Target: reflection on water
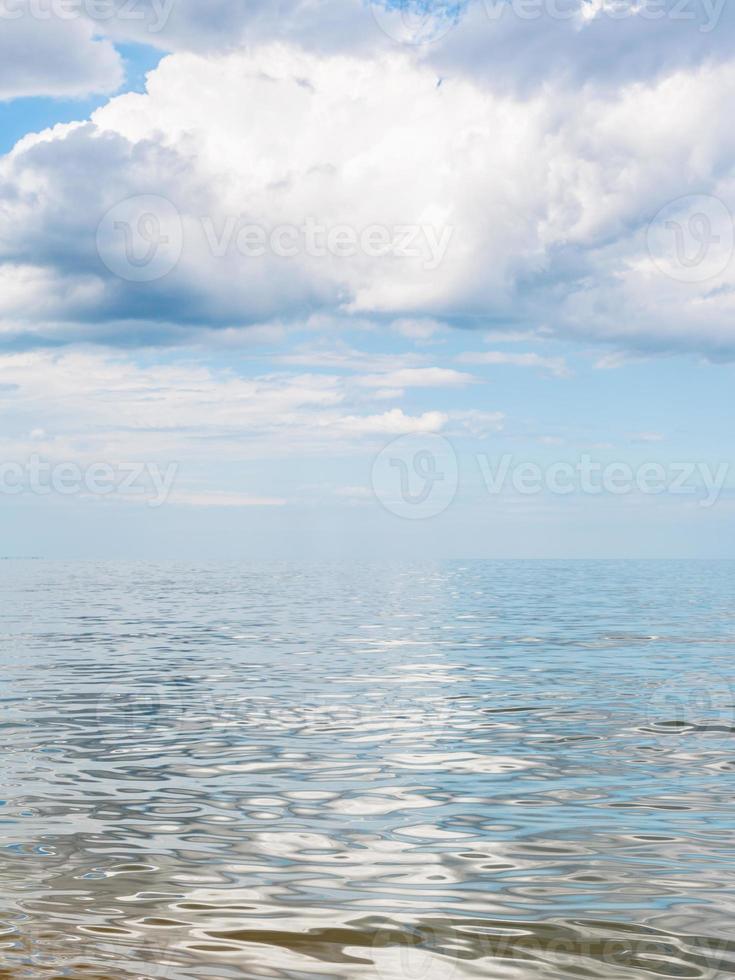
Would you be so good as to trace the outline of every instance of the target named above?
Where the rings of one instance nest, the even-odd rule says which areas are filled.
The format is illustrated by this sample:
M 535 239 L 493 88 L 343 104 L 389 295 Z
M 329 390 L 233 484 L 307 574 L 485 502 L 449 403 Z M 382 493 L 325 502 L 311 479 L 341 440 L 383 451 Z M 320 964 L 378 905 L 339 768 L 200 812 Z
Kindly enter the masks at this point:
M 735 842 L 732 813 L 735 715 L 731 665 L 735 634 L 735 563 L 456 563 L 401 566 L 2 563 L 2 567 L 2 746 L 0 762 L 0 978 L 209 978 L 256 977 L 448 980 L 470 977 L 549 978 L 731 977 L 735 972 Z

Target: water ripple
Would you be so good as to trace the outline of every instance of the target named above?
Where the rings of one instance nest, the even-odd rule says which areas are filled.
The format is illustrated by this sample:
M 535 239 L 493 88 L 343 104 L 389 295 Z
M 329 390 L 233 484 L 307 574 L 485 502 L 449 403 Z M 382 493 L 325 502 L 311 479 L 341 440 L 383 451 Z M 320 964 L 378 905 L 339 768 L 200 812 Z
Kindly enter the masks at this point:
M 0 615 L 2 765 L 0 771 L 0 980 L 67 977 L 97 980 L 261 977 L 426 980 L 489 976 L 517 980 L 557 978 L 732 977 L 735 973 L 731 774 L 735 769 L 735 690 L 732 679 L 735 565 L 730 563 L 461 562 L 407 566 L 5 563 Z

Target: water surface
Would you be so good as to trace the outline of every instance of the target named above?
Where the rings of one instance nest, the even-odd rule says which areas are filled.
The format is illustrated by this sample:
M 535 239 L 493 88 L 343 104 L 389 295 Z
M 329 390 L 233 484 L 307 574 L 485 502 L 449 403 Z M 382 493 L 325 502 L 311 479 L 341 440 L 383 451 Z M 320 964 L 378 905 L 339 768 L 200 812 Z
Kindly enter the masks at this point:
M 688 977 L 732 977 L 735 972 L 734 712 L 731 666 L 735 644 L 735 562 L 459 562 L 414 565 L 222 564 L 1 562 L 0 978 L 359 978 L 407 980 Z

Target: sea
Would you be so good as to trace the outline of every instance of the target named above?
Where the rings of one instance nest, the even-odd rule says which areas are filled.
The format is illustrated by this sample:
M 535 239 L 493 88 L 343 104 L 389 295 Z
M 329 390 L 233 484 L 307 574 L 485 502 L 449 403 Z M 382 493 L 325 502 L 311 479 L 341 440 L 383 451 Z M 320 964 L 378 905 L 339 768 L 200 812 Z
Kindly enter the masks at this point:
M 735 975 L 735 561 L 487 561 L 404 563 L 234 562 L 230 563 L 5 561 L 0 563 L 0 977 L 86 980 L 275 978 L 376 980 L 730 978 Z

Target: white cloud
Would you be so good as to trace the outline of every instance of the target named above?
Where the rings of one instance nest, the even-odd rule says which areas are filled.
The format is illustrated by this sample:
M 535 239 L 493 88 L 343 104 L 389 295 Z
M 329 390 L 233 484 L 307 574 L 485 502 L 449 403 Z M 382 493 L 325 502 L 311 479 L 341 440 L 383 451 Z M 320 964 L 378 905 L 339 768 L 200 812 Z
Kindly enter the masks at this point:
M 449 413 L 451 421 L 461 429 L 473 436 L 481 438 L 503 430 L 506 416 L 503 412 L 490 412 L 479 410 L 470 410 L 466 411 L 453 411 Z
M 257 0 L 242 3 L 219 0 L 116 0 L 117 17 L 94 20 L 95 29 L 117 40 L 134 40 L 169 51 L 216 52 L 247 44 L 257 46 L 278 39 L 320 54 L 350 53 L 368 56 L 388 50 L 412 49 L 440 77 L 472 76 L 501 86 L 530 90 L 550 79 L 562 80 L 573 86 L 643 80 L 680 67 L 694 66 L 731 55 L 734 14 L 727 0 L 682 4 L 680 0 L 620 0 L 608 3 L 586 0 L 523 2 L 519 0 L 413 0 L 364 2 L 357 0 Z M 399 43 L 416 37 L 412 24 L 433 43 L 416 46 Z M 435 29 L 425 20 L 433 12 Z M 82 8 L 92 9 L 92 3 L 80 0 Z M 56 25 L 47 24 L 50 35 Z
M 430 319 L 397 319 L 391 325 L 393 330 L 400 335 L 415 342 L 424 343 L 431 341 L 438 336 L 446 332 L 448 328 L 446 324 Z
M 15 18 L 0 17 L 0 101 L 31 96 L 79 97 L 97 93 L 112 93 L 122 84 L 124 77 L 122 60 L 110 41 L 95 37 L 92 24 L 82 18 L 42 20 L 26 15 Z
M 332 489 L 335 496 L 344 498 L 354 501 L 373 501 L 375 498 L 374 491 L 371 487 L 365 486 L 342 486 Z
M 315 367 L 357 372 L 365 372 L 387 374 L 421 366 L 427 362 L 425 356 L 417 353 L 380 353 L 359 351 L 343 343 L 332 347 L 320 346 L 298 348 L 289 354 L 278 355 L 279 362 L 286 365 Z
M 616 0 L 612 4 L 582 0 L 524 2 L 520 0 L 402 0 L 391 13 L 391 0 L 251 0 L 247 3 L 218 0 L 50 0 L 33 4 L 7 0 L 2 6 L 0 49 L 5 67 L 0 76 L 9 95 L 68 94 L 110 90 L 109 42 L 135 41 L 168 52 L 199 52 L 210 56 L 245 46 L 258 47 L 279 40 L 321 56 L 348 54 L 369 58 L 393 51 L 411 51 L 443 84 L 464 76 L 506 91 L 531 92 L 550 82 L 575 87 L 606 87 L 653 79 L 678 69 L 689 69 L 731 57 L 735 15 L 727 0 L 682 4 L 680 0 Z M 433 32 L 433 43 L 418 46 L 399 43 L 413 32 L 405 24 L 421 23 L 432 10 L 439 30 Z M 99 38 L 95 50 L 87 43 L 93 36 Z M 34 8 L 44 13 L 34 17 Z
M 640 432 L 631 434 L 630 438 L 634 442 L 642 443 L 646 444 L 657 443 L 664 441 L 665 437 L 662 433 L 656 432 Z
M 537 368 L 548 372 L 558 377 L 568 377 L 572 374 L 563 357 L 557 357 L 543 356 L 536 353 L 513 353 L 493 351 L 491 352 L 469 352 L 459 355 L 458 359 L 461 363 L 470 364 L 500 366 L 504 365 L 525 368 Z
M 398 435 L 418 433 L 437 433 L 448 423 L 448 416 L 441 412 L 434 411 L 426 412 L 419 416 L 406 415 L 401 409 L 393 409 L 380 415 L 343 417 L 337 420 L 336 425 L 340 432 L 351 435 Z
M 597 370 L 617 370 L 639 359 L 631 356 L 628 352 L 622 351 L 613 351 L 605 354 L 594 361 L 594 368 Z
M 609 340 L 626 349 L 697 349 L 717 357 L 735 352 L 731 327 L 735 306 L 735 264 L 727 265 L 704 283 L 680 282 L 660 270 L 647 251 L 646 226 L 665 203 L 692 192 L 714 195 L 735 211 L 735 132 L 712 121 L 727 117 L 735 92 L 735 65 L 714 65 L 609 92 L 542 87 L 524 99 L 470 78 L 449 78 L 438 88 L 434 70 L 402 52 L 376 57 L 318 56 L 278 44 L 224 55 L 179 54 L 166 58 L 150 79 L 148 94 L 115 98 L 86 126 L 68 127 L 26 142 L 0 163 L 0 255 L 4 288 L 0 308 L 6 340 L 28 333 L 42 339 L 112 338 L 120 323 L 140 323 L 141 337 L 155 339 L 174 329 L 280 323 L 306 315 L 358 315 L 382 321 L 433 321 L 482 327 L 501 322 L 517 333 L 541 324 L 557 335 Z M 112 276 L 97 253 L 97 226 L 110 207 L 131 196 L 154 194 L 167 198 L 180 210 L 184 251 L 169 274 L 151 283 L 129 282 Z M 447 228 L 453 233 L 445 257 L 437 268 L 426 268 L 431 242 L 423 240 L 416 257 L 356 255 L 243 256 L 234 245 L 240 221 L 270 230 L 284 223 L 300 230 L 313 217 L 326 227 L 431 229 L 437 240 Z M 113 259 L 125 258 L 125 238 L 120 234 Z
M 725 0 L 684 3 L 679 0 L 612 0 L 608 4 L 581 0 L 538 0 L 534 4 L 518 0 L 482 0 L 468 3 L 458 26 L 427 51 L 427 58 L 441 76 L 453 78 L 457 73 L 528 93 L 551 81 L 573 87 L 604 88 L 651 80 L 680 69 L 691 69 L 731 57 L 735 20 L 732 5 Z
M 431 388 L 462 387 L 475 383 L 477 379 L 466 373 L 450 369 L 435 367 L 403 368 L 383 374 L 367 375 L 358 378 L 357 383 L 361 386 L 371 388 L 393 388 L 397 389 L 414 388 Z
M 247 507 L 278 507 L 287 505 L 287 500 L 275 497 L 257 497 L 245 494 L 222 491 L 182 491 L 171 493 L 168 498 L 168 503 L 197 507 L 238 508 Z
M 251 0 L 247 3 L 236 3 L 228 0 L 114 0 L 119 12 L 117 18 L 97 25 L 111 36 L 121 40 L 131 39 L 172 51 L 197 51 L 209 53 L 246 44 L 260 44 L 277 38 L 300 44 L 314 51 L 329 52 L 387 46 L 392 43 L 381 30 L 371 14 L 369 5 L 356 0 L 269 0 Z M 125 8 L 132 8 L 136 16 L 125 16 Z
M 360 414 L 355 410 L 365 396 L 352 379 L 328 375 L 278 373 L 245 378 L 228 371 L 216 371 L 182 360 L 165 365 L 142 365 L 125 356 L 83 351 L 60 353 L 36 352 L 0 356 L 0 407 L 5 421 L 0 446 L 4 459 L 18 459 L 33 454 L 78 460 L 210 459 L 291 458 L 295 452 L 305 456 L 354 448 L 363 436 L 439 431 L 447 422 L 445 414 L 431 410 L 415 416 L 394 408 L 379 414 Z

